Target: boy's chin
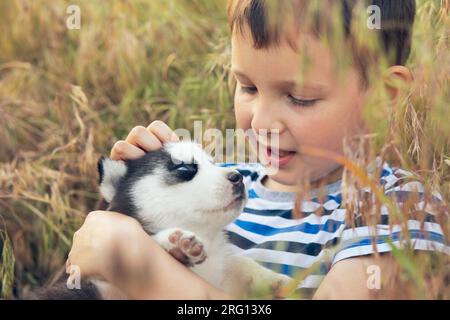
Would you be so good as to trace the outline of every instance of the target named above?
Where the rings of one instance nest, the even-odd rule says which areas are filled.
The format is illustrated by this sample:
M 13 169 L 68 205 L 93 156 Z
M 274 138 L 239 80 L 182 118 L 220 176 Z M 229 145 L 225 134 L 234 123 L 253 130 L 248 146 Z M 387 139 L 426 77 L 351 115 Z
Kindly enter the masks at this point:
M 273 181 L 279 184 L 285 185 L 286 186 L 293 187 L 298 186 L 298 177 L 295 171 L 296 170 L 289 170 L 286 168 L 279 168 L 273 167 L 269 165 L 270 166 L 265 166 L 265 171 L 268 177 Z

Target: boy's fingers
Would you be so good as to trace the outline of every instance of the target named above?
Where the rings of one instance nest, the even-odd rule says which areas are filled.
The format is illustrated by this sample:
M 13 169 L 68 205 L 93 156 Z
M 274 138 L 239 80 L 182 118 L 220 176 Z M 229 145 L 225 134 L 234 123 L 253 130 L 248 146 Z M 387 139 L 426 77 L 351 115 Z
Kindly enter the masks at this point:
M 163 122 L 159 120 L 154 121 L 146 128 L 142 126 L 137 126 L 131 130 L 125 141 L 118 141 L 114 146 L 111 152 L 110 158 L 114 160 L 128 160 L 140 158 L 144 155 L 146 151 L 151 151 L 160 149 L 164 143 L 172 141 L 179 141 L 178 137 L 172 129 Z
M 130 143 L 130 144 L 138 147 L 145 151 L 151 151 L 159 149 L 162 147 L 161 141 L 153 134 L 143 126 L 138 126 L 133 128 L 126 139 L 126 142 Z
M 112 147 L 110 158 L 114 160 L 127 160 L 136 159 L 141 157 L 146 154 L 145 153 L 144 151 L 137 147 L 125 141 L 120 141 L 116 142 L 113 148 Z
M 151 123 L 147 128 L 150 132 L 154 134 L 162 143 L 164 143 L 172 141 L 179 141 L 178 137 L 175 133 L 168 125 L 163 122 L 159 120 L 156 120 Z

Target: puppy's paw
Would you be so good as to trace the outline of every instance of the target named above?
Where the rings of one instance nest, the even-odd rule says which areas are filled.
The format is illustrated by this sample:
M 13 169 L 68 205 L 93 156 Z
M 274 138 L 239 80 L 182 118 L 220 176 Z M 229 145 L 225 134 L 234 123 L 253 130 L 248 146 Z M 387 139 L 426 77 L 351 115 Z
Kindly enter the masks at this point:
M 207 257 L 202 241 L 192 232 L 177 228 L 160 231 L 157 235 L 153 236 L 172 256 L 182 263 L 188 266 L 191 266 L 202 263 Z
M 288 294 L 290 290 L 288 290 L 289 285 L 292 283 L 293 279 L 285 275 L 277 273 L 267 269 L 261 269 L 255 272 L 251 277 L 249 289 L 250 293 L 257 296 L 260 295 L 267 298 L 273 298 L 277 299 L 281 298 L 285 298 Z
M 285 275 L 281 274 L 276 274 L 269 280 L 271 281 L 270 285 L 270 289 L 272 294 L 274 298 L 285 298 L 289 291 L 288 288 L 292 283 L 293 279 Z
M 205 260 L 207 256 L 205 251 L 204 246 L 200 239 L 194 233 L 179 229 L 172 232 L 169 236 L 169 242 L 173 245 L 169 252 L 180 261 L 188 265 L 199 264 Z
M 232 263 L 230 285 L 229 291 L 240 297 L 246 298 L 273 299 L 285 298 L 289 296 L 293 288 L 295 280 L 283 274 L 275 272 L 263 266 L 249 258 L 240 256 L 242 257 L 234 257 Z

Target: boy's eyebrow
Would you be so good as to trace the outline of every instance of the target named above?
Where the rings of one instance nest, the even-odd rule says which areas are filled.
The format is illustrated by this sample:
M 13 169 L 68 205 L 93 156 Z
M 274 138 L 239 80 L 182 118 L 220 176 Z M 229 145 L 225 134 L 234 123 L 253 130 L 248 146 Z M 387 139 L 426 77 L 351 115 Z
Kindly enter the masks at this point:
M 248 81 L 250 81 L 249 77 L 247 77 L 244 73 L 240 71 L 235 69 L 231 69 L 231 72 L 235 75 Z
M 300 86 L 301 85 L 297 82 L 293 80 L 284 80 L 276 82 L 276 86 L 281 88 L 290 89 L 294 89 Z M 304 89 L 314 90 L 325 91 L 326 87 L 327 86 L 317 83 L 318 84 L 304 83 L 301 87 Z M 236 76 L 242 79 L 247 81 L 252 82 L 249 77 L 244 74 L 243 72 L 236 69 L 231 69 L 231 72 Z

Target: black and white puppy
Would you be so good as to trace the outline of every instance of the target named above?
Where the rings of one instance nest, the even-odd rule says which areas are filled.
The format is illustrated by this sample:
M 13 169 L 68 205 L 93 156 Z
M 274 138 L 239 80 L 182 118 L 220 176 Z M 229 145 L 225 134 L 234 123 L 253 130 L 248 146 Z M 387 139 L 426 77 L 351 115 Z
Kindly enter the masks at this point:
M 197 144 L 189 142 L 167 143 L 163 149 L 147 153 L 140 159 L 124 162 L 104 158 L 99 161 L 100 185 L 100 192 L 109 205 L 108 210 L 115 211 L 135 217 L 149 234 L 164 248 L 193 269 L 197 273 L 215 286 L 222 287 L 228 264 L 226 260 L 230 255 L 230 246 L 223 231 L 224 227 L 235 219 L 241 212 L 246 200 L 246 193 L 242 177 L 237 171 L 216 166 L 211 159 Z
M 108 204 L 108 210 L 119 212 L 136 218 L 148 234 L 172 255 L 210 283 L 230 293 L 242 293 L 242 284 L 255 286 L 262 282 L 267 283 L 274 288 L 286 283 L 290 278 L 275 273 L 261 266 L 252 260 L 244 257 L 236 257 L 231 254 L 231 247 L 223 230 L 226 225 L 230 223 L 241 213 L 246 201 L 246 192 L 242 176 L 235 170 L 214 165 L 213 161 L 197 144 L 190 142 L 166 143 L 162 149 L 147 153 L 139 159 L 126 161 L 117 161 L 106 158 L 101 158 L 98 165 L 100 180 L 100 193 Z M 79 292 L 59 294 L 62 298 L 115 298 L 120 297 L 114 288 L 106 283 L 96 280 L 92 280 L 80 288 L 89 292 Z

